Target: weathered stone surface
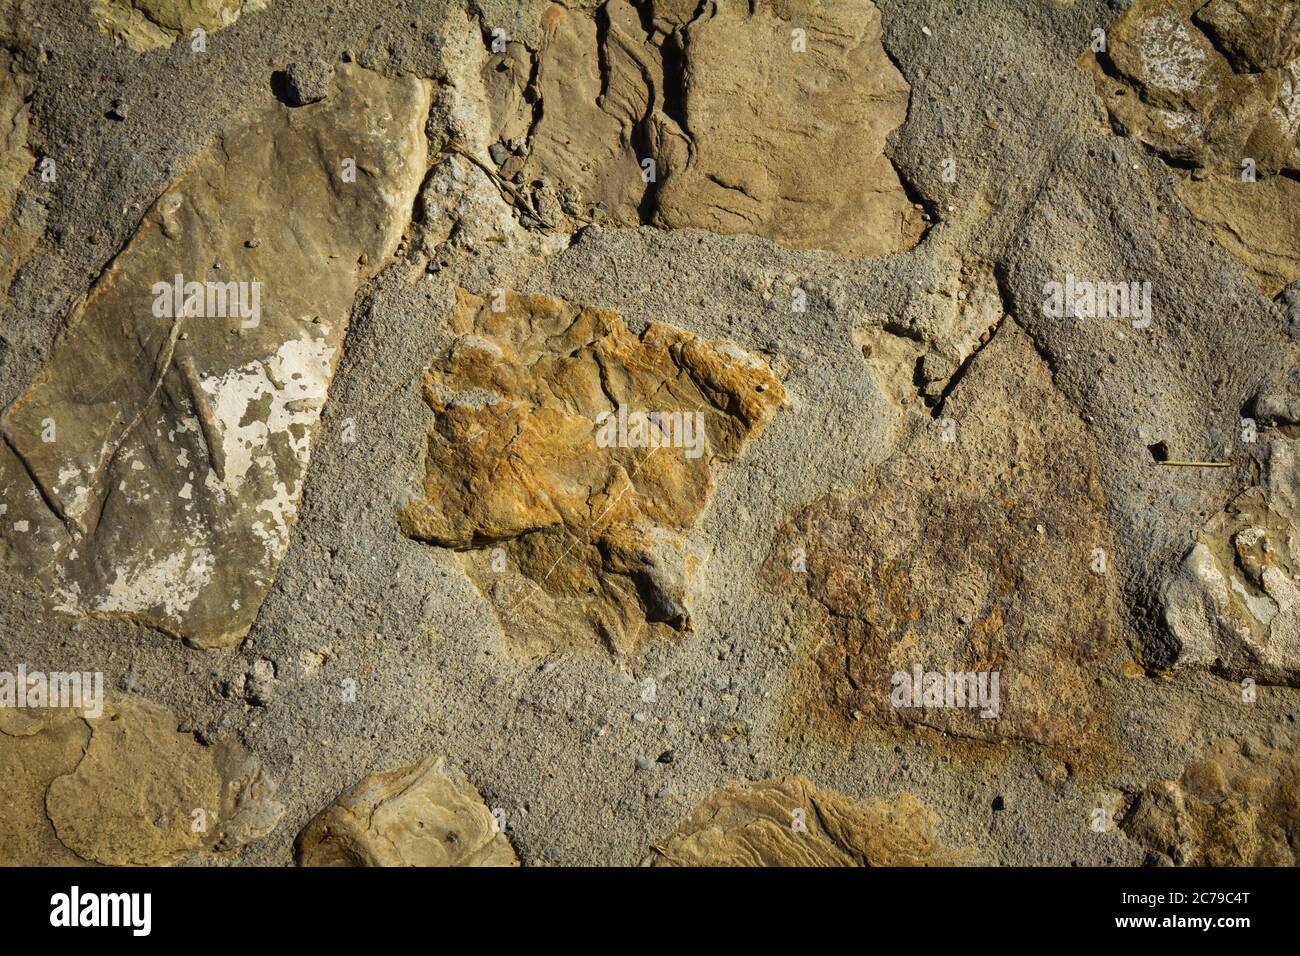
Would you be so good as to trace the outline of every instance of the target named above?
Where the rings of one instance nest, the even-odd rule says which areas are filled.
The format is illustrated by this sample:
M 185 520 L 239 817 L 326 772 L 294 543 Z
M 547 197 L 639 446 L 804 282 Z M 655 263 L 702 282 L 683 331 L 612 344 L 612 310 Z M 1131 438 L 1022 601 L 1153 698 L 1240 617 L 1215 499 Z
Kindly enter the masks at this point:
M 1108 27 L 1106 52 L 1084 55 L 1117 130 L 1150 146 L 1178 169 L 1189 169 L 1178 192 L 1192 214 L 1209 225 L 1216 239 L 1245 262 L 1252 277 L 1271 296 L 1300 276 L 1300 185 L 1283 175 L 1300 170 L 1300 3 L 1231 0 L 1139 0 Z M 1250 181 L 1243 164 L 1250 164 L 1256 181 Z
M 521 169 L 526 182 L 543 176 L 564 184 L 577 192 L 574 200 L 582 209 L 598 204 L 609 221 L 622 224 L 640 224 L 639 208 L 649 191 L 643 179 L 637 143 L 668 122 L 645 76 L 663 73 L 657 50 L 648 43 L 635 10 L 626 0 L 614 0 L 603 9 L 608 18 L 603 40 L 594 17 L 554 5 L 547 12 L 546 44 L 537 57 L 535 88 L 540 99 L 541 113 L 528 137 L 529 150 Z M 536 107 L 525 104 L 531 116 Z
M 604 643 L 619 653 L 633 650 L 650 634 L 689 628 L 688 587 L 699 562 L 683 538 L 712 492 L 714 462 L 733 460 L 765 426 L 785 400 L 783 386 L 762 361 L 729 343 L 709 341 L 655 322 L 637 336 L 614 313 L 539 296 L 504 295 L 495 303 L 461 291 L 450 322 L 457 339 L 425 374 L 424 397 L 435 415 L 428 437 L 422 481 L 398 516 L 405 534 L 454 549 L 478 549 L 465 560 L 470 574 L 501 613 L 507 637 L 529 656 L 572 644 Z M 611 433 L 620 426 L 622 408 L 629 425 L 621 437 Z M 646 417 L 661 414 L 662 430 Z
M 27 101 L 33 90 L 33 81 L 8 45 L 18 42 L 19 21 L 9 22 L 10 12 L 0 10 L 0 293 L 8 289 L 17 271 L 29 256 L 40 236 L 44 223 L 44 208 L 33 202 L 19 202 L 19 190 L 22 182 L 35 165 L 36 157 L 29 145 L 30 131 L 30 110 Z
M 0 865 L 80 865 L 84 861 L 59 840 L 46 813 L 45 800 L 51 781 L 76 770 L 90 737 L 90 726 L 72 713 L 48 711 L 42 712 L 0 708 L 0 769 L 7 784 L 0 790 Z
M 193 30 L 216 31 L 232 25 L 244 14 L 260 12 L 269 6 L 271 0 L 93 0 L 91 13 L 99 27 L 137 52 L 169 47 L 179 38 L 189 39 Z
M 1126 835 L 1181 866 L 1296 866 L 1300 835 L 1300 756 L 1294 740 L 1278 740 L 1273 744 L 1253 734 L 1241 740 L 1220 739 L 1211 744 L 1202 758 L 1187 765 L 1178 781 L 1158 781 L 1145 788 L 1132 802 L 1121 824 Z
M 833 0 L 812 4 L 720 2 L 703 6 L 661 0 L 640 11 L 626 0 L 609 0 L 593 16 L 552 4 L 543 18 L 544 44 L 535 59 L 518 44 L 493 57 L 485 70 L 493 111 L 503 139 L 526 141 L 525 161 L 502 167 L 503 177 L 562 186 L 552 202 L 544 189 L 535 194 L 542 221 L 568 226 L 589 219 L 760 235 L 795 249 L 826 249 L 853 256 L 884 255 L 914 246 L 924 226 L 884 151 L 886 136 L 906 119 L 909 88 L 882 48 L 880 14 L 870 0 Z M 654 161 L 653 179 L 643 164 Z
M 445 759 L 439 756 L 397 769 L 371 774 L 346 792 L 312 820 L 296 838 L 297 861 L 304 866 L 519 866 L 514 850 L 474 786 L 461 773 L 447 767 Z
M 250 627 L 287 548 L 310 455 L 312 437 L 336 364 L 356 288 L 394 251 L 426 166 L 422 127 L 429 105 L 428 84 L 349 67 L 339 71 L 335 92 L 325 103 L 293 110 L 275 104 L 222 135 L 160 199 L 78 311 L 33 385 L 0 419 L 0 560 L 46 583 L 60 610 L 137 620 L 209 648 L 238 642 Z M 172 307 L 162 300 L 178 274 L 189 287 Z M 355 183 L 344 176 L 344 160 L 356 161 Z
M 1094 450 L 1081 422 L 1055 389 L 1049 372 L 1024 333 L 1008 318 L 972 360 L 943 406 L 941 420 L 926 423 L 855 493 L 819 500 L 799 513 L 777 536 L 765 568 L 765 579 L 776 588 L 808 597 L 812 613 L 791 705 L 796 718 L 832 732 L 853 735 L 869 715 L 886 724 L 923 725 L 957 737 L 1034 742 L 1071 751 L 1088 750 L 1095 742 L 1101 700 L 1093 681 L 1113 645 L 1107 576 L 1093 572 L 1094 549 L 1112 550 Z M 982 707 L 895 706 L 894 675 L 914 673 L 998 673 L 999 686 L 996 716 L 981 716 Z
M 1178 570 L 1164 587 L 1165 621 L 1179 644 L 1177 664 L 1209 667 L 1228 676 L 1262 682 L 1300 685 L 1300 442 L 1278 435 L 1271 441 L 1262 482 L 1241 492 L 1202 528 Z
M 1300 56 L 1300 4 L 1292 0 L 1211 0 L 1195 11 L 1194 20 L 1225 54 L 1239 73 L 1285 67 Z
M 922 223 L 884 152 L 886 136 L 906 119 L 909 87 L 882 49 L 880 11 L 868 0 L 838 0 L 799 4 L 734 2 L 714 4 L 712 16 L 696 18 L 681 33 L 685 59 L 682 134 L 665 142 L 669 170 L 657 197 L 656 223 L 670 227 L 697 227 L 723 233 L 757 233 L 794 248 L 822 248 L 848 255 L 882 255 L 913 247 L 922 233 Z M 793 51 L 794 29 L 806 31 L 807 52 Z
M 974 861 L 970 852 L 947 849 L 938 837 L 939 817 L 909 793 L 901 793 L 895 801 L 877 800 L 858 801 L 832 791 L 819 789 L 803 777 L 788 777 L 760 782 L 735 784 L 715 790 L 656 850 L 655 866 L 952 866 Z
M 1300 276 L 1300 182 L 1283 176 L 1274 176 L 1255 183 L 1245 183 L 1232 179 L 1211 179 L 1187 182 L 1180 190 L 1180 194 L 1198 218 L 1212 228 L 1217 242 L 1244 262 L 1254 281 L 1271 297 Z
M 315 57 L 309 58 L 289 64 L 284 71 L 284 94 L 290 106 L 301 106 L 320 101 L 328 95 L 329 85 L 333 75 L 333 63 Z
M 873 315 L 853 332 L 884 396 L 900 408 L 920 412 L 939 404 L 948 389 L 953 375 L 986 340 L 1003 317 L 1002 303 L 991 268 L 978 263 L 942 262 L 934 285 L 910 301 L 901 315 Z
M 11 785 L 5 788 L 0 816 L 0 865 L 65 865 L 85 863 L 112 865 L 172 865 L 202 853 L 234 850 L 271 832 L 285 808 L 275 799 L 277 787 L 255 758 L 236 743 L 222 742 L 205 748 L 190 735 L 176 731 L 176 717 L 156 704 L 130 697 L 106 703 L 102 716 L 91 718 L 70 710 L 0 710 L 0 766 Z

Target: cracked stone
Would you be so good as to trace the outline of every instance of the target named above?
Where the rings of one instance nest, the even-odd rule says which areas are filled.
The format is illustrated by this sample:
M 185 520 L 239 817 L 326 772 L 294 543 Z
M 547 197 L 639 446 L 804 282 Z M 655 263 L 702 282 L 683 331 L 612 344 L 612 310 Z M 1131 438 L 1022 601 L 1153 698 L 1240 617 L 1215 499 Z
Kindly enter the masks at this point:
M 905 120 L 910 88 L 882 48 L 880 12 L 869 0 L 830 0 L 794 20 L 784 4 L 722 0 L 696 14 L 693 5 L 658 0 L 647 11 L 657 29 L 648 35 L 638 10 L 626 0 L 609 0 L 593 15 L 552 5 L 543 17 L 544 42 L 535 60 L 522 48 L 497 55 L 484 72 L 496 124 L 503 138 L 523 136 L 532 144 L 523 168 L 526 182 L 543 177 L 566 184 L 582 198 L 574 205 L 615 224 L 707 229 L 718 233 L 760 235 L 794 249 L 826 249 L 852 256 L 879 256 L 912 247 L 925 227 L 884 151 L 887 135 Z
M 160 199 L 77 312 L 33 386 L 0 417 L 0 500 L 8 506 L 0 534 L 0 562 L 43 583 L 59 611 L 135 620 L 205 647 L 229 646 L 245 636 L 276 574 L 295 521 L 315 429 L 337 361 L 355 291 L 395 250 L 425 169 L 424 121 L 429 107 L 429 84 L 412 79 L 391 80 L 357 67 L 340 69 L 334 97 L 296 111 L 277 104 L 254 112 L 219 137 Z M 343 156 L 368 172 L 353 181 L 344 177 Z M 266 240 L 255 252 L 244 247 L 250 234 Z
M 1001 298 L 991 269 L 976 262 L 941 261 L 933 285 L 909 300 L 901 316 L 875 316 L 853 330 L 854 338 L 873 371 L 880 390 L 897 407 L 920 412 L 938 405 L 952 378 L 987 339 L 1004 315 Z

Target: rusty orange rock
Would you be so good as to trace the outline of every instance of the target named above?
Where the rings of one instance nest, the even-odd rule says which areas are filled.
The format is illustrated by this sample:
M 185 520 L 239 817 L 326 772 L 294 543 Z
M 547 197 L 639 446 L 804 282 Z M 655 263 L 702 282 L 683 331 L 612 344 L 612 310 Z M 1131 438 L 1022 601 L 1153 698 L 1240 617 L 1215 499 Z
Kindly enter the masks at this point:
M 797 514 L 776 538 L 763 574 L 773 587 L 805 598 L 810 613 L 804 663 L 796 679 L 791 708 L 800 719 L 838 733 L 854 734 L 871 719 L 888 726 L 925 726 L 955 737 L 986 741 L 1025 741 L 1074 751 L 1091 746 L 1103 700 L 1094 683 L 1114 642 L 1107 577 L 1095 569 L 1112 546 L 1093 448 L 1082 423 L 1053 387 L 1049 372 L 1022 331 L 1007 319 L 967 369 L 942 408 L 943 419 L 920 425 L 901 450 L 854 493 L 820 499 Z M 990 692 L 996 676 L 996 700 L 991 706 L 974 692 L 982 679 Z
M 684 538 L 712 491 L 714 463 L 732 460 L 765 427 L 785 399 L 782 385 L 762 361 L 727 343 L 709 341 L 667 325 L 652 323 L 637 336 L 615 314 L 540 296 L 503 295 L 489 301 L 461 291 L 450 322 L 458 338 L 425 374 L 424 396 L 435 416 L 429 429 L 423 478 L 398 516 L 403 532 L 414 538 L 467 552 L 467 570 L 506 618 L 506 631 L 530 653 L 564 644 L 576 626 L 578 643 L 600 642 L 621 653 L 635 648 L 650 632 L 689 628 L 688 586 L 701 561 Z

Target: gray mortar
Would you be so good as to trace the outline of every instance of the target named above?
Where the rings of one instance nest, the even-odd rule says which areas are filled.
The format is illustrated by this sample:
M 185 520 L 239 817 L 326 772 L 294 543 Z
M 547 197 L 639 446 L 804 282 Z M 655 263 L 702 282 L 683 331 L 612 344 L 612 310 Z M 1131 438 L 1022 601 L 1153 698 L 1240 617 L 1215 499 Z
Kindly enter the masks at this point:
M 130 673 L 140 692 L 171 707 L 203 740 L 234 734 L 265 761 L 290 809 L 274 835 L 216 863 L 289 864 L 296 832 L 335 795 L 370 771 L 444 752 L 509 819 L 509 835 L 525 864 L 634 864 L 716 785 L 795 771 L 855 797 L 916 793 L 943 817 L 942 837 L 995 863 L 1136 864 L 1144 853 L 1118 833 L 1091 833 L 1087 813 L 1109 793 L 1173 775 L 1210 738 L 1247 731 L 1293 730 L 1300 691 L 1268 687 L 1248 706 L 1234 683 L 1199 673 L 1106 680 L 1097 690 L 1117 701 L 1106 734 L 1121 747 L 1105 779 L 1041 782 L 1047 756 L 1013 748 L 997 762 L 938 754 L 923 738 L 868 731 L 851 748 L 793 733 L 781 716 L 801 630 L 801 612 L 756 582 L 776 529 L 803 504 L 864 479 L 912 426 L 880 392 L 851 335 L 869 317 L 899 315 L 913 293 L 932 287 L 939 257 L 955 254 L 996 267 L 1006 307 L 1028 332 L 1095 440 L 1117 540 L 1118 608 L 1131 648 L 1158 640 L 1148 611 L 1153 589 L 1199 527 L 1249 476 L 1240 472 L 1153 468 L 1146 444 L 1161 438 L 1186 457 L 1214 456 L 1213 430 L 1231 437 L 1240 406 L 1275 369 L 1284 319 L 1172 199 L 1168 170 L 1138 144 L 1110 135 L 1090 78 L 1074 64 L 1092 28 L 1112 21 L 1122 3 L 1052 4 L 1017 0 L 880 0 L 888 51 L 913 87 L 911 113 L 890 146 L 895 165 L 938 222 L 914 250 L 875 261 L 789 251 L 762 239 L 640 229 L 586 228 L 552 259 L 466 252 L 428 280 L 416 264 L 390 267 L 359 294 L 341 367 L 332 386 L 290 552 L 249 638 L 238 650 L 203 652 L 127 623 L 73 620 L 44 611 L 23 580 L 0 580 L 0 659 L 48 669 L 99 669 L 114 688 Z M 497 619 L 450 553 L 403 538 L 393 518 L 397 500 L 417 465 L 428 416 L 418 386 L 422 367 L 445 342 L 453 285 L 480 291 L 497 284 L 619 310 L 634 327 L 657 319 L 763 353 L 786 381 L 792 402 L 738 462 L 716 469 L 717 490 L 690 535 L 710 555 L 695 602 L 694 632 L 625 663 L 594 652 L 526 664 L 508 655 Z M 193 56 L 185 43 L 144 56 L 116 47 L 94 27 L 82 0 L 47 0 L 39 37 L 44 50 L 33 105 L 37 152 L 60 159 L 58 184 L 26 183 L 50 208 L 48 236 L 0 309 L 0 404 L 8 404 L 42 367 L 68 306 L 87 290 L 176 171 L 238 113 L 271 97 L 271 74 L 299 58 L 348 56 L 380 71 L 438 77 L 439 3 L 282 0 L 210 37 L 207 55 Z M 1038 313 L 1042 282 L 1063 271 L 1150 278 L 1158 309 L 1152 329 L 1120 339 L 1106 322 L 1053 322 Z M 499 23 L 530 44 L 542 3 L 474 0 L 484 31 Z M 279 672 L 267 707 L 242 700 L 243 675 L 265 657 Z M 336 654 L 310 679 L 293 671 L 300 654 L 330 645 Z M 702 730 L 739 718 L 751 732 L 726 743 L 700 740 Z M 784 307 L 794 283 L 810 291 L 806 314 Z M 940 180 L 942 157 L 958 160 L 957 183 Z M 643 678 L 658 679 L 657 702 L 640 700 Z M 341 702 L 343 679 L 357 680 L 357 702 Z M 104 116 L 116 99 L 130 107 L 124 122 Z M 636 767 L 672 748 L 676 762 Z

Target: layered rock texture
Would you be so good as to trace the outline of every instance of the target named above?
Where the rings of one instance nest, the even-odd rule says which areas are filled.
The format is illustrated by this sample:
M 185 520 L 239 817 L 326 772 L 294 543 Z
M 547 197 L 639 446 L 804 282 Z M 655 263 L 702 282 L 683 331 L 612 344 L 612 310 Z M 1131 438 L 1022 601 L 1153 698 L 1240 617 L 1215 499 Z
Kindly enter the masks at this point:
M 32 252 L 44 224 L 44 208 L 29 194 L 20 194 L 20 185 L 36 164 L 36 157 L 30 146 L 31 125 L 29 100 L 33 91 L 32 77 L 23 64 L 24 48 L 31 46 L 26 23 L 19 16 L 17 8 L 7 8 L 0 3 L 0 291 L 7 291 L 17 271 Z
M 1300 4 L 1286 0 L 1138 0 L 1106 30 L 1105 49 L 1085 56 L 1117 131 L 1145 143 L 1174 167 L 1188 172 L 1178 191 L 1193 216 L 1204 222 L 1216 240 L 1241 259 L 1256 282 L 1271 297 L 1300 276 L 1300 82 Z
M 65 612 L 135 619 L 204 647 L 230 645 L 248 632 L 288 545 L 311 452 L 312 437 L 335 368 L 356 289 L 394 251 L 423 173 L 429 89 L 417 80 L 392 80 L 356 67 L 340 70 L 331 100 L 295 111 L 276 105 L 254 113 L 226 132 L 152 205 L 139 229 L 78 309 L 35 383 L 0 418 L 0 561 L 42 583 Z M 359 113 L 372 117 L 363 128 L 352 123 Z
M 366 777 L 313 819 L 297 838 L 298 862 L 305 866 L 410 866 L 433 867 L 470 866 L 510 867 L 520 865 L 498 817 L 489 811 L 475 787 L 462 774 L 447 767 L 445 758 L 438 757 Z
M 615 313 L 539 296 L 500 295 L 485 299 L 461 291 L 450 319 L 455 341 L 424 375 L 424 396 L 435 417 L 429 429 L 422 481 L 398 516 L 407 535 L 445 547 L 474 550 L 465 567 L 496 607 L 507 637 L 524 655 L 537 656 L 559 647 L 597 643 L 618 654 L 631 653 L 653 634 L 690 629 L 689 590 L 702 558 L 685 538 L 714 487 L 714 464 L 733 460 L 763 430 L 785 400 L 783 386 L 763 361 L 731 344 L 711 341 L 657 322 L 635 335 Z
M 925 227 L 885 153 L 886 136 L 906 119 L 909 86 L 882 49 L 880 11 L 868 0 L 835 0 L 814 4 L 722 2 L 699 5 L 672 0 L 635 4 L 625 0 L 609 0 L 590 13 L 553 3 L 543 15 L 543 40 L 535 53 L 518 44 L 507 45 L 485 68 L 499 138 L 499 176 L 521 184 L 544 180 L 536 213 L 547 223 L 601 221 L 760 235 L 796 249 L 829 249 L 847 255 L 881 255 L 912 247 Z
M 192 734 L 179 732 L 175 715 L 159 705 L 129 696 L 106 703 L 100 715 L 61 709 L 0 709 L 0 767 L 7 782 L 0 805 L 0 865 L 59 865 L 160 866 L 176 864 L 207 854 L 231 852 L 272 832 L 286 808 L 276 798 L 278 788 L 256 758 L 235 742 L 201 746 Z
M 939 818 L 912 794 L 901 793 L 895 801 L 878 800 L 860 801 L 817 787 L 802 777 L 788 777 L 775 780 L 731 785 L 712 792 L 661 845 L 655 845 L 655 866 L 833 866 L 951 866 L 973 861 L 970 853 L 947 848 L 938 837 Z

